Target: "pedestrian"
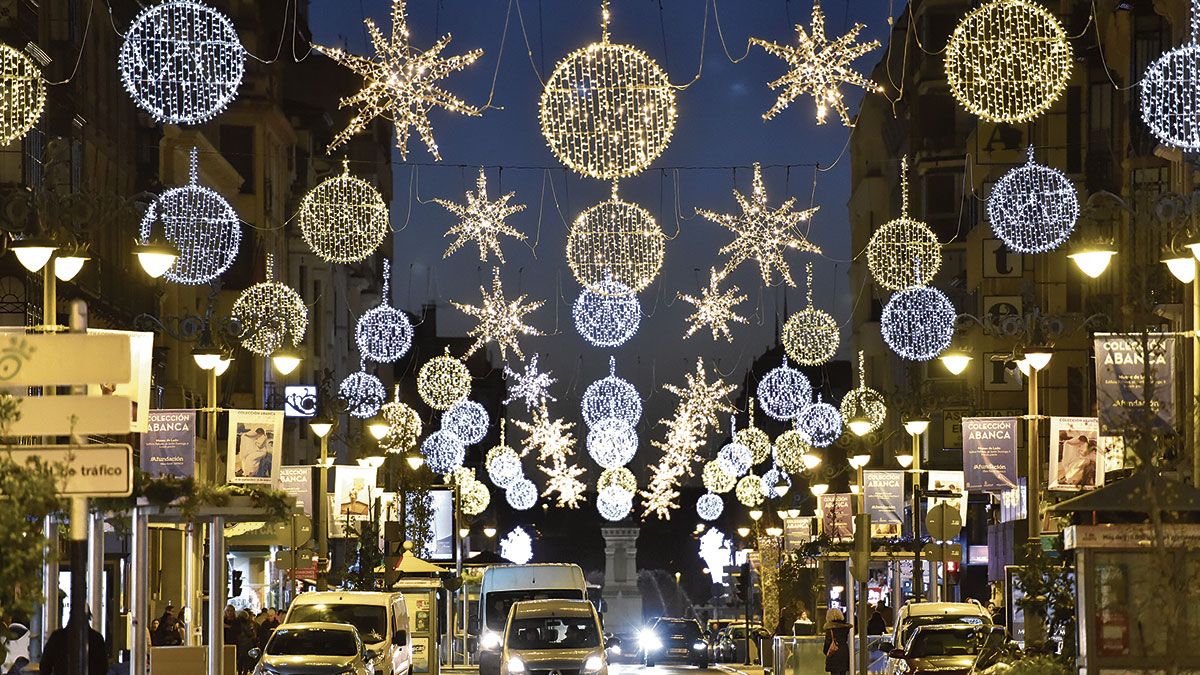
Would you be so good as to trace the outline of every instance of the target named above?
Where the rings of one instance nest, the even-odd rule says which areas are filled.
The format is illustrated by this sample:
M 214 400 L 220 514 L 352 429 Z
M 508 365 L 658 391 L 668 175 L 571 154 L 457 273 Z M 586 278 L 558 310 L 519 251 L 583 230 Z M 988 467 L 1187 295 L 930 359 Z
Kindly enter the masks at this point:
M 237 615 L 235 622 L 235 640 L 238 669 L 239 673 L 248 673 L 253 669 L 255 660 L 250 655 L 250 651 L 259 644 L 255 630 L 255 623 L 252 616 L 248 610 L 244 610 Z
M 887 625 L 884 617 L 877 606 L 873 610 L 867 625 L 867 631 L 868 635 L 875 636 L 884 635 L 887 631 Z
M 183 645 L 182 634 L 178 625 L 178 619 L 174 607 L 168 604 L 151 634 L 152 646 L 178 646 Z
M 229 645 L 236 645 L 237 641 L 237 613 L 235 608 L 231 605 L 227 605 L 224 611 L 223 620 L 223 636 L 224 644 Z
M 42 659 L 38 666 L 40 675 L 69 675 L 68 661 L 70 648 L 70 633 L 76 621 L 73 617 L 65 627 L 55 630 L 47 639 L 43 649 Z M 107 648 L 104 637 L 90 625 L 90 612 L 88 612 L 86 631 L 88 635 L 86 675 L 106 675 L 108 668 Z
M 845 621 L 842 611 L 831 607 L 826 613 L 824 650 L 825 658 L 825 670 L 835 675 L 847 675 L 849 671 L 849 657 L 850 653 L 849 638 L 852 626 Z
M 266 643 L 275 629 L 280 623 L 279 616 L 274 608 L 267 608 L 264 612 L 263 618 L 258 627 L 258 643 L 260 648 L 265 648 Z

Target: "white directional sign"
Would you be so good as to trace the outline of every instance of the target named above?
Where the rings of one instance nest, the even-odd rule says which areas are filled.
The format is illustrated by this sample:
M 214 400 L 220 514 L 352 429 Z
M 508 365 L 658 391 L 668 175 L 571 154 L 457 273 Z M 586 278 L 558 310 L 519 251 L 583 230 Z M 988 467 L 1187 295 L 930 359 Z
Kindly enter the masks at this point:
M 128 334 L 31 334 L 4 331 L 0 333 L 0 386 L 81 385 L 110 383 L 115 384 L 128 383 L 131 379 L 131 341 Z
M 133 481 L 132 464 L 132 447 L 126 444 L 106 445 L 56 446 L 23 446 L 0 450 L 9 454 L 14 461 L 23 465 L 30 458 L 36 457 L 54 467 L 62 467 L 66 470 L 60 481 L 58 494 L 69 496 L 129 496 L 132 492 Z
M 19 404 L 20 418 L 10 423 L 7 432 L 11 436 L 42 436 L 104 434 L 128 434 L 131 424 L 132 401 L 126 396 L 97 396 L 71 395 L 64 396 L 24 397 Z

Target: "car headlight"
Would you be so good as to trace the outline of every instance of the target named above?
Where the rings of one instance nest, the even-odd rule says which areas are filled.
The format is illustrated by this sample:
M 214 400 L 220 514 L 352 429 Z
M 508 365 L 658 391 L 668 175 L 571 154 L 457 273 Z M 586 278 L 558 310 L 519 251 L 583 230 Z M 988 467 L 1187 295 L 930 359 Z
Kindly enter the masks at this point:
M 708 646 L 706 642 L 700 641 L 696 641 L 693 645 L 693 650 L 706 650 Z
M 618 656 L 622 654 L 622 650 L 620 644 L 615 644 L 617 645 L 612 645 L 609 649 L 613 654 Z
M 644 651 L 653 651 L 661 648 L 662 644 L 658 637 L 653 632 L 648 629 L 642 631 L 638 638 L 641 646 Z
M 501 645 L 501 637 L 498 632 L 487 630 L 480 636 L 480 648 L 484 650 L 491 651 L 497 650 Z
M 604 667 L 604 660 L 598 655 L 591 655 L 586 660 L 584 664 L 584 670 L 588 672 L 598 672 Z
M 509 673 L 525 673 L 525 665 L 522 659 L 516 656 L 514 656 L 509 658 L 507 665 L 507 669 Z

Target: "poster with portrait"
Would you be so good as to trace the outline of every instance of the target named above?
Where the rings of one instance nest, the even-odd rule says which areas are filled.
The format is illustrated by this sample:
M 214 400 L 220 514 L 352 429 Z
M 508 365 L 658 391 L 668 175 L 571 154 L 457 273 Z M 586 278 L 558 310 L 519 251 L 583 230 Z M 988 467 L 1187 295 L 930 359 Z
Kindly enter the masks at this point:
M 337 466 L 335 470 L 333 515 L 342 522 L 356 522 L 370 519 L 374 503 L 382 494 L 383 490 L 376 487 L 377 469 L 372 467 L 356 466 Z
M 127 396 L 132 402 L 130 416 L 130 432 L 143 433 L 148 431 L 150 412 L 151 375 L 154 340 L 154 333 L 148 332 L 101 329 L 88 329 L 88 334 L 109 334 L 128 335 L 130 339 L 130 356 L 131 360 L 130 381 L 125 383 L 112 383 L 88 384 L 87 391 L 88 396 Z
M 1099 450 L 1099 419 L 1094 417 L 1050 417 L 1049 490 L 1074 491 L 1093 489 L 1104 483 L 1103 464 Z
M 963 471 L 931 470 L 927 472 L 928 481 L 926 489 L 930 491 L 958 493 L 958 497 L 929 497 L 928 502 L 928 509 L 943 503 L 959 509 L 962 522 L 967 522 L 967 511 L 968 495 L 965 484 L 965 476 Z
M 1000 491 L 1015 487 L 1017 475 L 1017 458 L 1018 420 L 1014 418 L 988 417 L 968 417 L 963 419 L 963 462 L 966 484 L 969 490 Z
M 284 417 L 282 411 L 260 410 L 229 410 L 228 419 L 227 482 L 231 484 L 256 484 L 277 486 L 281 460 Z
M 143 472 L 154 477 L 167 475 L 177 477 L 191 477 L 194 473 L 196 442 L 195 426 L 196 420 L 196 410 L 148 410 L 147 430 L 140 435 L 140 467 Z
M 818 504 L 822 514 L 822 520 L 823 534 L 835 541 L 848 541 L 853 540 L 853 531 L 854 515 L 853 511 L 854 499 L 851 493 L 828 493 L 819 497 Z

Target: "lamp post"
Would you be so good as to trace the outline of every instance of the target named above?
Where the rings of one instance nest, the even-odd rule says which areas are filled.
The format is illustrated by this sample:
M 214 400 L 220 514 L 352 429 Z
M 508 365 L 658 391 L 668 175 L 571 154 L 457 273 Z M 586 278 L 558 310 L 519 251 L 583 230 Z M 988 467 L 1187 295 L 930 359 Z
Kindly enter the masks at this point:
M 1191 396 L 1193 407 L 1191 419 L 1193 468 L 1192 475 L 1194 486 L 1200 487 L 1200 413 L 1195 402 L 1200 393 L 1200 284 L 1196 283 L 1197 269 L 1200 258 L 1200 242 L 1194 242 L 1185 246 L 1192 254 L 1186 257 L 1178 256 L 1173 259 L 1169 257 L 1164 260 L 1173 275 L 1181 282 L 1190 286 L 1191 302 L 1192 363 Z
M 867 614 L 868 610 L 867 579 L 869 568 L 869 556 L 857 571 L 861 573 L 857 579 L 857 598 L 856 623 L 858 627 L 857 669 L 860 675 L 867 675 L 868 653 Z M 871 455 L 861 448 L 848 460 L 850 465 L 856 472 L 856 480 L 853 491 L 856 496 L 856 507 L 860 517 L 857 522 L 868 530 L 864 533 L 860 532 L 856 538 L 866 537 L 869 542 L 870 535 L 870 516 L 865 509 L 864 467 L 870 462 Z M 862 554 L 856 545 L 855 554 Z
M 322 591 L 329 589 L 326 574 L 329 553 L 328 540 L 328 502 L 326 497 L 328 489 L 328 470 L 332 463 L 328 455 L 328 443 L 330 435 L 337 424 L 336 418 L 331 416 L 322 416 L 313 419 L 310 423 L 310 429 L 320 442 L 320 454 L 318 462 L 318 508 L 313 511 L 319 515 L 317 524 L 318 546 L 317 575 L 317 590 Z
M 916 601 L 920 602 L 922 598 L 924 589 L 924 566 L 920 556 L 921 550 L 920 544 L 921 536 L 920 504 L 921 484 L 921 438 L 927 431 L 930 423 L 928 419 L 920 418 L 905 420 L 904 429 L 911 437 L 911 456 L 907 459 L 912 477 L 912 535 L 914 542 L 913 581 L 913 594 Z M 901 461 L 902 466 L 906 463 Z

